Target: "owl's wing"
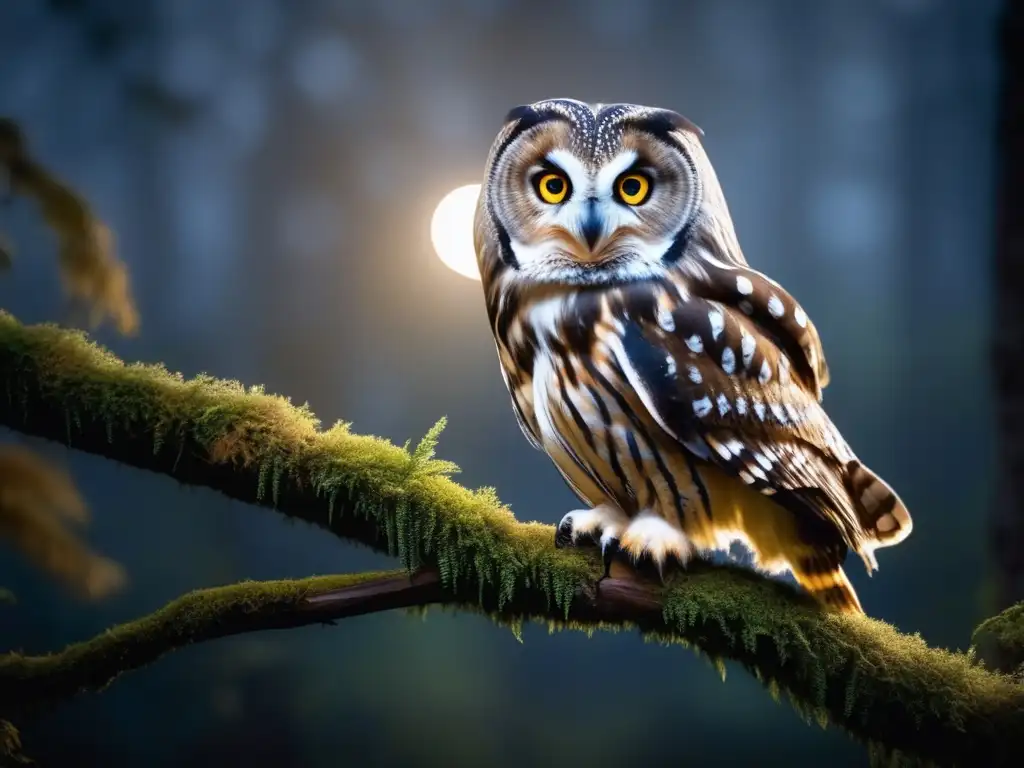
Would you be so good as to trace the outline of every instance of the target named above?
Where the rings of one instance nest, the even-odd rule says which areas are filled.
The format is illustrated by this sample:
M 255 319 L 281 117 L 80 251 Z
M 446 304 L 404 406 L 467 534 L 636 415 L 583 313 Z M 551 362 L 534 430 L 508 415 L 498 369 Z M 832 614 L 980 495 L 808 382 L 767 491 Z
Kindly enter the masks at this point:
M 817 400 L 821 401 L 821 392 L 829 383 L 830 375 L 817 329 L 802 307 L 784 288 L 767 276 L 745 265 L 730 265 L 708 258 L 686 260 L 686 286 L 695 295 L 739 311 L 750 318 L 762 333 L 770 338 L 792 361 L 795 374 L 804 381 Z
M 745 314 L 694 296 L 669 310 L 664 302 L 654 311 L 638 299 L 631 308 L 628 292 L 620 316 L 628 317 L 606 341 L 616 361 L 656 421 L 695 454 L 769 496 L 807 521 L 816 519 L 835 525 L 847 543 L 873 566 L 871 551 L 910 523 L 907 512 L 893 491 L 857 459 L 812 392 L 791 374 L 789 357 Z M 869 538 L 878 542 L 863 551 L 861 545 Z

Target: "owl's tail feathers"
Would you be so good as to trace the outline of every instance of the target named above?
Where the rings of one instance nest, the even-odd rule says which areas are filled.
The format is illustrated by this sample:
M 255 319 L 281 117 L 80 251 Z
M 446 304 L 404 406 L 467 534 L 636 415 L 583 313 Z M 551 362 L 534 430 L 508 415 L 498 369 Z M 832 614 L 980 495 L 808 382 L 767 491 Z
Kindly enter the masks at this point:
M 856 459 L 847 463 L 847 487 L 854 502 L 866 540 L 860 553 L 868 565 L 869 572 L 878 566 L 874 562 L 873 551 L 878 548 L 892 546 L 901 542 L 912 532 L 913 524 L 909 511 L 892 488 L 876 474 Z
M 853 587 L 841 566 L 830 558 L 804 560 L 800 567 L 793 569 L 793 574 L 799 584 L 812 596 L 827 609 L 842 613 L 863 615 L 864 611 Z

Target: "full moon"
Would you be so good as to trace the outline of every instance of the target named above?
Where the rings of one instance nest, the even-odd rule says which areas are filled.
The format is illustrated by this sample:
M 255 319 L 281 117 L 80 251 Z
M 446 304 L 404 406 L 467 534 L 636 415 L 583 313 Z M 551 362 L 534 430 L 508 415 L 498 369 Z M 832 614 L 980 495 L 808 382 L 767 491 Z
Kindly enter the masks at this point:
M 480 278 L 473 242 L 473 221 L 481 184 L 471 184 L 459 187 L 446 194 L 437 205 L 432 217 L 430 231 L 432 243 L 440 260 L 452 270 L 465 277 L 476 280 Z

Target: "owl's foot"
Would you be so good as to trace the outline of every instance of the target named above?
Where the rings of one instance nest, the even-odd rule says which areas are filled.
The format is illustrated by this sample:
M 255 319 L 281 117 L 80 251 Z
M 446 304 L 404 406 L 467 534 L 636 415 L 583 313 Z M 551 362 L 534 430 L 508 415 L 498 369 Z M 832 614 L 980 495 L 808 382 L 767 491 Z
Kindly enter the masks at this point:
M 663 578 L 663 567 L 670 557 L 681 565 L 685 566 L 694 554 L 694 547 L 686 535 L 662 517 L 652 512 L 643 512 L 630 521 L 619 541 L 620 550 L 636 565 L 645 560 L 651 562 L 657 570 L 659 578 Z
M 578 546 L 582 543 L 596 544 L 601 547 L 606 577 L 609 572 L 612 561 L 620 549 L 619 540 L 629 521 L 625 514 L 610 505 L 600 505 L 592 509 L 573 510 L 563 517 L 556 531 L 555 544 L 557 548 L 572 546 Z

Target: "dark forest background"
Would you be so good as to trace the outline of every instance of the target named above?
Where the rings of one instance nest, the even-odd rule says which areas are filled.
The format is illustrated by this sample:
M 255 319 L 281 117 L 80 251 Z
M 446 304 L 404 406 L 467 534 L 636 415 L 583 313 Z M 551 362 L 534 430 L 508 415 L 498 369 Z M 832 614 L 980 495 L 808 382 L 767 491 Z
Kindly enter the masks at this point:
M 97 334 L 126 360 L 163 361 L 173 370 L 234 378 L 308 402 L 326 424 L 344 418 L 359 432 L 415 441 L 444 413 L 450 418 L 439 453 L 461 465 L 467 486 L 494 485 L 520 518 L 555 522 L 576 502 L 547 461 L 522 439 L 499 375 L 479 285 L 448 270 L 432 253 L 427 229 L 432 208 L 448 189 L 478 181 L 488 147 L 508 107 L 550 96 L 645 103 L 680 110 L 703 128 L 750 263 L 784 283 L 818 323 L 834 374 L 825 405 L 861 457 L 897 488 L 915 515 L 915 534 L 897 549 L 880 552 L 881 571 L 870 581 L 855 562 L 849 569 L 868 612 L 939 645 L 966 648 L 971 627 L 992 611 L 988 533 L 996 472 L 991 339 L 999 5 L 995 0 L 622 0 L 372 0 L 0 0 L 0 113 L 19 120 L 39 158 L 84 194 L 117 234 L 119 254 L 129 265 L 143 323 L 137 339 Z M 793 765 L 866 765 L 866 753 L 840 733 L 809 727 L 738 668 L 722 683 L 713 667 L 678 649 L 644 644 L 627 633 L 586 638 L 527 626 L 523 643 L 478 617 L 435 613 L 425 621 L 396 613 L 346 620 L 342 625 L 238 637 L 183 650 L 22 730 L 29 752 L 45 766 L 384 765 L 744 765 L 770 758 Z M 389 561 L 271 513 L 92 457 L 2 431 L 2 441 L 29 444 L 70 469 L 94 512 L 89 541 L 128 569 L 130 588 L 98 604 L 78 603 L 13 554 L 0 557 L 0 584 L 17 593 L 17 605 L 0 605 L 2 645 L 34 652 L 55 648 L 147 612 L 190 588 L 236 581 L 388 567 Z M 15 269 L 0 281 L 0 305 L 27 322 L 61 319 L 62 307 L 49 234 L 31 205 L 19 202 L 0 209 L 0 227 L 17 245 Z

